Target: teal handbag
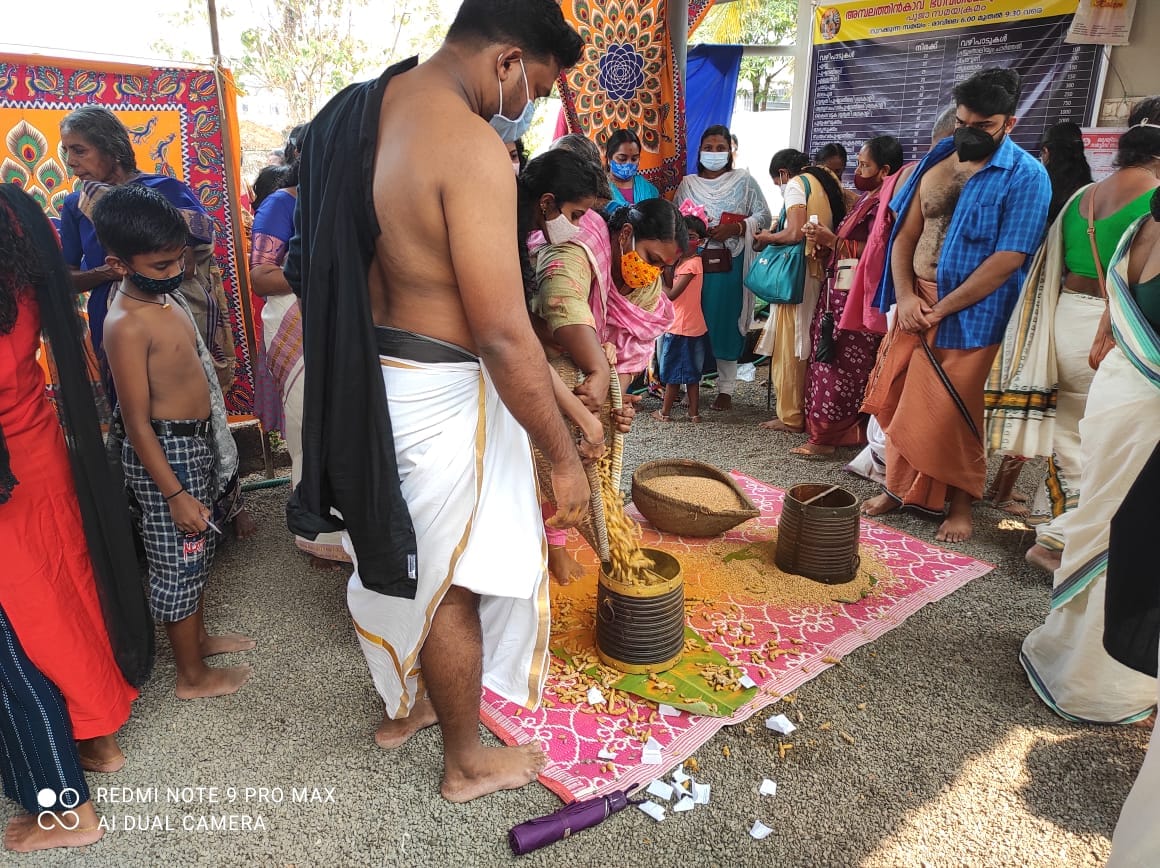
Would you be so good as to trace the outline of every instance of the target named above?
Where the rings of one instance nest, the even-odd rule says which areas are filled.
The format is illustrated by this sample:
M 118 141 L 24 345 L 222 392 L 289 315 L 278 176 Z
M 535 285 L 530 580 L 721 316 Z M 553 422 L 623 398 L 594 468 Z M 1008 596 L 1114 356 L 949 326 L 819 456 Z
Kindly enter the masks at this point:
M 771 304 L 799 304 L 803 301 L 806 269 L 805 241 L 784 245 L 768 245 L 754 260 L 743 284 L 758 298 Z M 784 206 L 779 221 L 779 230 L 785 226 L 786 212 Z M 804 178 L 807 200 L 810 194 L 809 181 Z

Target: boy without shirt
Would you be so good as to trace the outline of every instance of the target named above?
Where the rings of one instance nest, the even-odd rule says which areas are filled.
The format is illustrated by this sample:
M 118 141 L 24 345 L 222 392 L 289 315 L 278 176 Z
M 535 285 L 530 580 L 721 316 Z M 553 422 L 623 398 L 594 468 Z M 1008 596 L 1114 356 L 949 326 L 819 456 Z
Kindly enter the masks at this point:
M 237 634 L 210 637 L 204 627 L 202 599 L 219 532 L 211 523 L 216 481 L 214 448 L 211 441 L 214 391 L 220 388 L 207 377 L 200 355 L 199 339 L 187 307 L 174 295 L 183 277 L 188 228 L 182 215 L 160 195 L 139 185 L 123 185 L 107 191 L 94 210 L 95 229 L 108 254 L 107 264 L 121 280 L 114 292 L 105 324 L 105 349 L 116 388 L 126 436 L 121 455 L 126 480 L 141 508 L 140 526 L 149 565 L 149 599 L 153 617 L 164 623 L 174 651 L 177 674 L 176 696 L 185 699 L 233 694 L 250 676 L 250 667 L 209 668 L 202 659 L 216 654 L 253 649 L 255 642 Z

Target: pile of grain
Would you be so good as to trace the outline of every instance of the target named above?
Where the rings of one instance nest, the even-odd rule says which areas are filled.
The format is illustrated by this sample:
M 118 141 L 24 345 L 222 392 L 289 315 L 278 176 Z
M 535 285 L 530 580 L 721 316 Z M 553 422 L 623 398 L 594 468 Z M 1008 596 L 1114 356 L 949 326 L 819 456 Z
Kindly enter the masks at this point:
M 711 513 L 727 512 L 739 509 L 742 504 L 735 491 L 723 481 L 709 477 L 672 475 L 654 477 L 642 482 L 642 486 L 652 493 L 701 507 Z
M 861 563 L 856 575 L 850 582 L 835 585 L 825 584 L 782 571 L 775 566 L 776 530 L 770 530 L 768 537 L 753 542 L 719 541 L 680 555 L 688 599 L 711 601 L 726 599 L 755 600 L 776 606 L 819 605 L 838 603 L 852 603 L 890 586 L 896 581 L 889 569 L 874 557 L 872 551 L 864 546 L 860 548 Z

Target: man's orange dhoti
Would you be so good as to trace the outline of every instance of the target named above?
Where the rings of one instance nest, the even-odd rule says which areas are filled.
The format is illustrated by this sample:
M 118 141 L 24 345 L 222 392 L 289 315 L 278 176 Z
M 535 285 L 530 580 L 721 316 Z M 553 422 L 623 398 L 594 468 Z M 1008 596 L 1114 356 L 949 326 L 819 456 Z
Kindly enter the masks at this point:
M 919 335 L 902 332 L 897 319 L 880 348 L 877 363 L 870 377 L 861 411 L 875 415 L 886 434 L 886 492 L 902 504 L 941 514 L 952 488 L 963 490 L 974 499 L 982 499 L 987 469 L 983 445 L 966 421 L 922 347 Z M 983 426 L 984 386 L 1000 344 L 975 349 L 957 350 L 934 347 L 937 325 L 925 334 L 934 356 L 959 395 L 980 432 Z M 937 302 L 937 284 L 917 277 L 915 290 L 928 306 Z

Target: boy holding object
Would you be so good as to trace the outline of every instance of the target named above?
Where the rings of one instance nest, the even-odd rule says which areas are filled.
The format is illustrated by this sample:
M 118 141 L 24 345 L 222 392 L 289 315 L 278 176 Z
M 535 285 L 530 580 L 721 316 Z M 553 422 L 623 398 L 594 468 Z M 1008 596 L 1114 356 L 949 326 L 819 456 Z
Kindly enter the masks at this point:
M 140 507 L 139 527 L 145 546 L 149 569 L 149 603 L 154 618 L 164 623 L 173 648 L 177 672 L 176 695 L 184 700 L 235 693 L 251 674 L 249 666 L 213 669 L 205 665 L 203 657 L 252 649 L 256 642 L 238 634 L 209 637 L 203 624 L 202 597 L 220 532 L 213 522 L 212 506 L 236 471 L 237 453 L 226 425 L 221 391 L 189 311 L 176 292 L 183 278 L 189 230 L 182 215 L 161 195 L 135 184 L 106 190 L 94 209 L 94 223 L 99 238 L 108 253 L 107 264 L 121 280 L 113 294 L 105 326 L 105 348 L 118 396 L 125 437 L 120 452 L 126 481 Z

